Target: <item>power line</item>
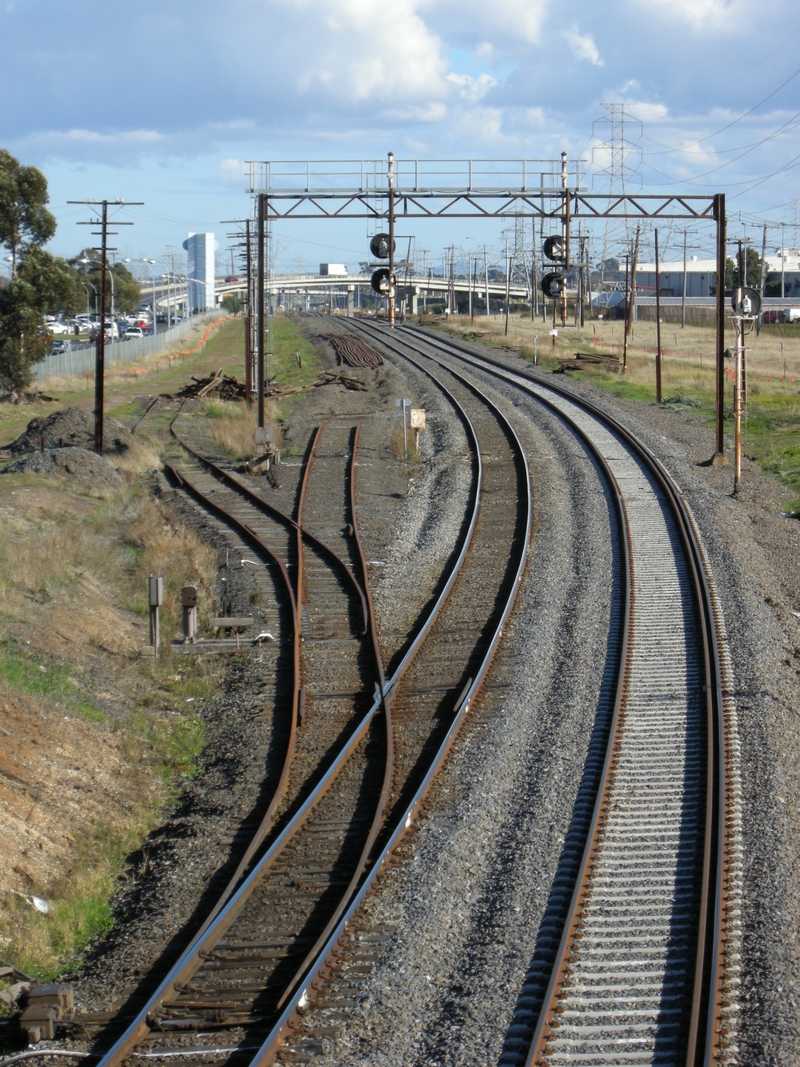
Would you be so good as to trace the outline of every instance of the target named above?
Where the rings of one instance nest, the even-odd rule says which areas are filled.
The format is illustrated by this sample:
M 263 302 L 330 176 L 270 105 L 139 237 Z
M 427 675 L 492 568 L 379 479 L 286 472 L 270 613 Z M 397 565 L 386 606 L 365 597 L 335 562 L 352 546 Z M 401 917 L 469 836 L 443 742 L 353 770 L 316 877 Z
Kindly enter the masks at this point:
M 800 74 L 800 68 L 798 68 L 784 81 L 758 103 L 738 117 L 718 130 L 706 136 L 679 149 L 667 149 L 665 152 L 655 153 L 651 155 L 672 154 L 685 151 L 717 136 L 721 133 L 737 124 L 760 107 L 780 91 L 784 87 Z

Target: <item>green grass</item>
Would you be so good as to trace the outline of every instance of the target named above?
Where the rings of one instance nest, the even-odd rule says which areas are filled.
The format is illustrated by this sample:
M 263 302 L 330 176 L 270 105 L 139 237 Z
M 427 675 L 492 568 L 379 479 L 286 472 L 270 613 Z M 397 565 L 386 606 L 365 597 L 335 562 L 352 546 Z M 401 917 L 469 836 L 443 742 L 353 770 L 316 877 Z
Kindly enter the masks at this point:
M 312 343 L 302 336 L 297 320 L 288 315 L 275 315 L 268 321 L 271 332 L 266 343 L 267 350 L 272 354 L 269 363 L 269 377 L 282 384 L 298 388 L 306 388 L 320 373 L 322 365 Z M 297 365 L 296 353 L 300 354 L 301 366 Z
M 106 416 L 118 419 L 133 418 L 143 415 L 144 406 L 139 399 L 129 401 L 118 406 L 111 410 L 106 412 Z
M 63 704 L 93 722 L 100 723 L 107 721 L 105 714 L 75 688 L 80 684 L 69 667 L 62 665 L 44 665 L 33 658 L 29 658 L 0 648 L 0 683 L 21 693 L 31 696 L 43 697 Z

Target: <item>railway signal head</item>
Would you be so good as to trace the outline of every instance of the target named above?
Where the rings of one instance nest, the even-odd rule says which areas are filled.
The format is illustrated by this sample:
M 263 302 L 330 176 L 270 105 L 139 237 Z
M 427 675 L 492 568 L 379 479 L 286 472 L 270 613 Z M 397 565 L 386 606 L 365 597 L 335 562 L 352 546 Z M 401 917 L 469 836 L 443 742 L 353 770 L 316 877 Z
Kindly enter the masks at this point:
M 372 255 L 378 259 L 388 259 L 390 255 L 390 236 L 384 233 L 380 233 L 373 236 L 370 242 L 370 250 Z M 392 241 L 391 246 L 391 251 L 395 251 L 396 243 Z
M 551 272 L 542 277 L 541 288 L 545 296 L 554 299 L 561 296 L 566 287 L 566 280 L 564 275 L 558 272 Z
M 731 299 L 731 303 L 734 313 L 746 317 L 754 317 L 758 315 L 761 307 L 761 298 L 759 293 L 756 289 L 749 287 L 738 287 L 733 289 Z
M 564 261 L 566 257 L 565 241 L 562 235 L 554 235 L 545 239 L 543 246 L 543 253 L 546 258 L 555 261 Z
M 390 273 L 388 268 L 383 267 L 378 269 L 372 274 L 371 281 L 371 286 L 375 292 L 382 296 L 393 296 L 395 292 L 396 280 L 396 276 Z

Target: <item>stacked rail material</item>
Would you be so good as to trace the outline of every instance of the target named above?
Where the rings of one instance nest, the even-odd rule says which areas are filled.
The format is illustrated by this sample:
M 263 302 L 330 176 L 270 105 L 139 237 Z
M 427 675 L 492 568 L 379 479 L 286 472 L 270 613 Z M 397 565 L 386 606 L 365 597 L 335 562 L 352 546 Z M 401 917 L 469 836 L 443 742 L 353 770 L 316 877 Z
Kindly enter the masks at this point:
M 336 351 L 339 362 L 352 367 L 376 368 L 384 364 L 384 360 L 380 354 L 359 337 L 348 335 L 326 335 L 325 339 L 329 341 Z
M 245 383 L 232 376 L 224 375 L 220 369 L 208 377 L 200 378 L 193 376 L 191 381 L 178 392 L 160 394 L 164 399 L 203 399 L 212 397 L 228 401 L 243 401 L 247 399 Z M 365 391 L 369 388 L 367 384 L 356 379 L 333 371 L 326 371 L 313 380 L 308 387 L 318 387 L 331 384 L 340 384 L 351 390 Z M 290 386 L 273 380 L 266 383 L 265 394 L 270 397 L 283 398 L 303 392 L 306 387 Z
M 246 399 L 245 384 L 234 376 L 224 375 L 221 368 L 204 379 L 192 375 L 191 381 L 176 394 L 162 394 L 169 397 L 182 399 L 193 398 L 200 399 L 213 396 L 219 399 L 235 401 Z
M 559 371 L 577 371 L 584 370 L 590 367 L 601 367 L 606 370 L 619 370 L 620 360 L 617 355 L 593 352 L 589 353 L 576 352 L 571 356 L 558 356 Z

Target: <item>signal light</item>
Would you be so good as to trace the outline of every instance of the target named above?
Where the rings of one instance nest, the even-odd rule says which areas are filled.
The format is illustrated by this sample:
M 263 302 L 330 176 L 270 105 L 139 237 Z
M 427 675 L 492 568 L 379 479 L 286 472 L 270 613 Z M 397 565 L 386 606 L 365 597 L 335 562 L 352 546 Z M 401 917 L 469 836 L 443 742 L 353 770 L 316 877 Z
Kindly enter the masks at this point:
M 761 298 L 759 292 L 752 287 L 734 287 L 731 297 L 731 305 L 735 314 L 747 316 L 757 316 L 761 307 Z
M 541 288 L 545 296 L 555 299 L 561 295 L 566 287 L 566 280 L 564 275 L 558 272 L 551 272 L 542 277 Z
M 390 238 L 388 234 L 380 233 L 373 236 L 370 242 L 370 250 L 372 255 L 378 259 L 388 259 L 390 255 Z M 391 251 L 393 252 L 396 247 L 396 242 L 391 242 Z
M 554 235 L 545 239 L 543 246 L 543 253 L 546 258 L 555 261 L 564 261 L 566 257 L 566 249 L 564 239 L 562 235 Z
M 394 296 L 396 281 L 396 276 L 390 273 L 388 268 L 384 267 L 376 270 L 371 277 L 371 286 L 374 291 L 382 296 Z

